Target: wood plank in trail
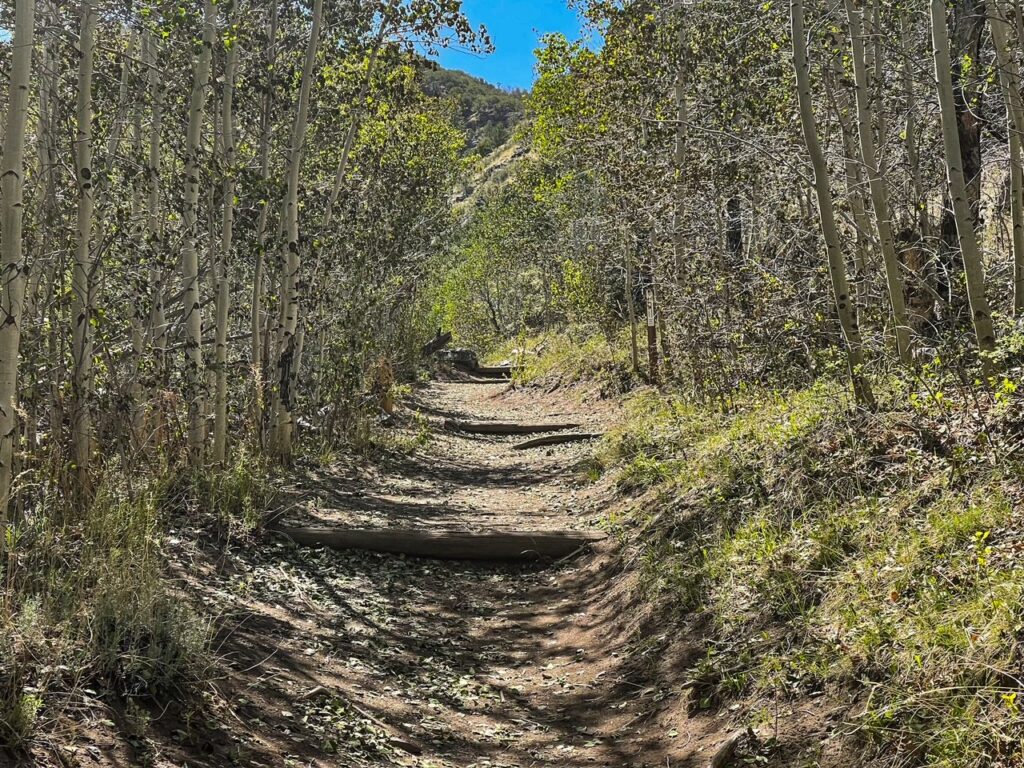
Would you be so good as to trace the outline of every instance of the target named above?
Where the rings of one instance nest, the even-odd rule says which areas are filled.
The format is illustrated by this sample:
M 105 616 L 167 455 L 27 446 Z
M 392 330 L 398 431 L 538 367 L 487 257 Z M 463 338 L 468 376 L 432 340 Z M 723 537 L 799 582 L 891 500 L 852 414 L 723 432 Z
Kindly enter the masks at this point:
M 500 366 L 482 366 L 480 365 L 472 366 L 457 362 L 455 367 L 463 371 L 477 376 L 486 378 L 509 379 L 517 372 L 522 369 L 517 366 L 506 365 Z
M 275 531 L 304 546 L 320 546 L 341 550 L 353 549 L 446 560 L 505 561 L 547 559 L 559 559 L 572 554 L 586 546 L 606 539 L 607 535 L 600 532 L 572 531 L 466 531 L 411 529 L 282 528 Z
M 570 433 L 568 434 L 559 434 L 546 436 L 529 440 L 514 446 L 513 450 L 525 450 L 542 447 L 594 440 L 604 437 L 602 433 Z
M 526 423 L 482 422 L 449 419 L 444 421 L 444 428 L 449 431 L 454 431 L 479 434 L 504 435 L 515 435 L 538 434 L 553 432 L 560 432 L 579 428 L 581 425 L 577 423 L 530 424 Z

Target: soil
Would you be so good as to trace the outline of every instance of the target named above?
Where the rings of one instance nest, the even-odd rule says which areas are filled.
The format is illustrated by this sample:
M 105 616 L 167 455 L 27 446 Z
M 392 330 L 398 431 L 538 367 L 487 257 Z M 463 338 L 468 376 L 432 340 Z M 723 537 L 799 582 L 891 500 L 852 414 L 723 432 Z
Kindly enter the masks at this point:
M 187 766 L 416 766 L 420 768 L 527 768 L 541 767 L 672 768 L 707 765 L 746 713 L 735 708 L 691 716 L 685 677 L 700 652 L 698 645 L 657 623 L 636 597 L 636 581 L 616 553 L 616 538 L 560 563 L 474 564 L 301 548 L 274 534 L 248 546 L 210 547 L 186 529 L 173 533 L 173 559 L 183 593 L 214 620 L 216 663 L 197 702 L 125 707 L 124 702 L 92 702 L 90 723 L 65 747 L 38 750 L 36 764 Z M 418 392 L 411 407 L 429 419 L 431 440 L 410 455 L 305 470 L 277 498 L 281 524 L 541 530 L 598 528 L 619 503 L 609 485 L 586 477 L 594 444 L 577 443 L 526 451 L 511 450 L 522 438 L 446 433 L 441 426 L 446 417 L 502 421 L 576 420 L 586 432 L 601 432 L 616 418 L 616 403 L 576 391 L 517 390 L 507 383 L 434 382 Z M 423 425 L 406 417 L 404 430 L 410 434 Z

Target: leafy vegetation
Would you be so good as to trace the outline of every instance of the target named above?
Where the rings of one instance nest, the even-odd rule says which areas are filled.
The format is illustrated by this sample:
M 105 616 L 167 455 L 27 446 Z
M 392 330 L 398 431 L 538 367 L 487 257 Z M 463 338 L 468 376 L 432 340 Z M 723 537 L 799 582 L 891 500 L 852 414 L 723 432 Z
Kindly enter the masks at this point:
M 452 101 L 455 105 L 455 124 L 466 133 L 468 148 L 483 156 L 487 156 L 508 142 L 511 138 L 514 130 L 524 116 L 524 92 L 520 90 L 505 90 L 459 70 L 450 70 L 428 64 L 424 66 L 422 74 L 424 92 L 433 97 Z

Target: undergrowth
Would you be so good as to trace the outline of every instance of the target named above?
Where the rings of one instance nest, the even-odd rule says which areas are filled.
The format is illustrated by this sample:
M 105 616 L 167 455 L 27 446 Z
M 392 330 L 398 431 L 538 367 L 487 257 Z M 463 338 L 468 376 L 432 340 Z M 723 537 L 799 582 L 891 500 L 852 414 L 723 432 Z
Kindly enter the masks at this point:
M 855 410 L 844 385 L 828 380 L 795 392 L 739 392 L 729 412 L 692 404 L 669 393 L 647 389 L 629 395 L 622 424 L 606 438 L 596 457 L 600 473 L 610 473 L 623 497 L 636 499 L 623 525 L 641 572 L 641 595 L 667 615 L 702 628 L 706 649 L 691 672 L 695 708 L 714 708 L 728 701 L 747 701 L 752 725 L 761 725 L 765 702 L 827 695 L 849 708 L 844 734 L 874 748 L 869 758 L 883 764 L 962 768 L 1020 764 L 1024 759 L 1024 683 L 1020 676 L 1024 630 L 1024 525 L 1016 511 L 1024 492 L 1024 460 L 1018 453 L 1024 429 L 1014 379 L 1000 379 L 994 389 L 965 384 L 940 370 L 941 361 L 926 368 L 914 383 L 889 380 L 875 384 L 881 406 L 875 414 Z M 577 353 L 558 352 L 528 368 L 536 376 L 569 361 L 573 376 L 586 356 L 581 345 Z
M 23 751 L 40 734 L 56 727 L 85 701 L 110 707 L 197 703 L 213 664 L 210 620 L 191 605 L 176 587 L 164 533 L 185 518 L 198 529 L 213 530 L 215 541 L 246 536 L 259 527 L 270 489 L 266 464 L 241 451 L 225 469 L 139 478 L 112 462 L 107 468 L 91 503 L 82 511 L 59 508 L 38 510 L 18 523 L 8 535 L 0 603 L 0 750 Z
M 518 368 L 514 378 L 519 384 L 568 385 L 583 382 L 597 384 L 605 397 L 623 394 L 643 382 L 642 375 L 632 367 L 628 332 L 611 338 L 590 328 L 584 327 L 539 336 L 526 336 L 507 342 L 486 356 L 489 363 L 510 362 Z

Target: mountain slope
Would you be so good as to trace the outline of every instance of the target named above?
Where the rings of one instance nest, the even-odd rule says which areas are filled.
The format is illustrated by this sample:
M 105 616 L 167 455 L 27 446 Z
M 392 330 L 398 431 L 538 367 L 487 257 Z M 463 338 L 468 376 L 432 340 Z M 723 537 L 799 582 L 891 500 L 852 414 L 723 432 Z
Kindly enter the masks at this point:
M 422 73 L 423 90 L 430 96 L 455 99 L 457 106 L 455 123 L 467 133 L 470 149 L 485 156 L 504 144 L 509 140 L 516 124 L 524 117 L 523 90 L 504 90 L 464 72 L 439 68 L 434 63 L 428 63 Z

